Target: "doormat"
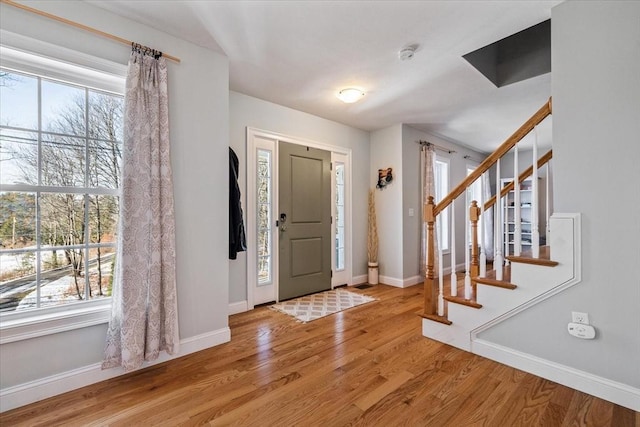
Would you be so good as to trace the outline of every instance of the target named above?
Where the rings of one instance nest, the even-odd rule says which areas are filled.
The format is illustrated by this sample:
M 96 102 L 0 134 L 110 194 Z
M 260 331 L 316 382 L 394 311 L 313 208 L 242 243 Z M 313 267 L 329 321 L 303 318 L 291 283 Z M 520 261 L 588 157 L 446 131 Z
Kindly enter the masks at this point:
M 340 289 L 336 289 L 301 297 L 286 301 L 270 306 L 271 309 L 278 311 L 296 318 L 299 321 L 305 323 L 351 308 L 374 301 L 376 298 Z

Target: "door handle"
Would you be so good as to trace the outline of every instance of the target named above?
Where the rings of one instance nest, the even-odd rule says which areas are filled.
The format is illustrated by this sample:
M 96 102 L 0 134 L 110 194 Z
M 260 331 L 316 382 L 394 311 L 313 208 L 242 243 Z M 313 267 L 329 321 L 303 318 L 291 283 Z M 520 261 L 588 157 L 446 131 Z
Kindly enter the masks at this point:
M 281 231 L 283 232 L 286 231 L 286 222 L 287 216 L 285 213 L 281 213 L 280 216 L 279 224 L 280 230 Z

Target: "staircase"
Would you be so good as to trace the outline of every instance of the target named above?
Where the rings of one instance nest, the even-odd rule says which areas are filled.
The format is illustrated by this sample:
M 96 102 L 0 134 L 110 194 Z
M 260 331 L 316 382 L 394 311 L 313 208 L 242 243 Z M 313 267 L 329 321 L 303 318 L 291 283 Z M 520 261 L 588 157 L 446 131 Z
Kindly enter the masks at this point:
M 423 335 L 474 353 L 474 343 L 479 344 L 478 334 L 525 309 L 579 282 L 580 218 L 577 214 L 550 214 L 547 201 L 547 233 L 546 246 L 540 246 L 538 223 L 538 170 L 552 159 L 551 150 L 538 159 L 536 141 L 533 147 L 532 165 L 518 175 L 518 179 L 503 187 L 499 186 L 501 161 L 507 153 L 513 152 L 514 170 L 518 171 L 518 143 L 547 117 L 552 114 L 550 101 L 541 108 L 459 185 L 436 206 L 431 196 L 424 208 L 424 218 L 427 223 L 427 252 L 425 282 L 425 302 L 423 316 Z M 496 188 L 502 189 L 497 197 L 492 197 L 479 208 L 475 200 L 468 203 L 469 232 L 465 232 L 465 268 L 461 275 L 455 274 L 445 280 L 442 265 L 442 254 L 435 246 L 434 229 L 439 216 L 447 214 L 446 208 L 455 203 L 456 199 L 464 199 L 468 188 L 489 171 L 493 166 L 496 177 Z M 521 224 L 520 183 L 530 178 L 533 185 L 533 206 L 531 210 L 531 248 L 525 251 L 520 237 Z M 494 227 L 495 254 L 493 264 L 487 267 L 484 239 L 477 235 L 486 214 L 495 214 Z M 504 199 L 511 191 L 515 196 L 514 233 L 504 233 Z M 456 271 L 456 261 L 452 260 L 451 270 Z M 513 240 L 504 241 L 504 235 L 513 236 Z M 434 265 L 439 265 L 439 272 L 434 271 Z

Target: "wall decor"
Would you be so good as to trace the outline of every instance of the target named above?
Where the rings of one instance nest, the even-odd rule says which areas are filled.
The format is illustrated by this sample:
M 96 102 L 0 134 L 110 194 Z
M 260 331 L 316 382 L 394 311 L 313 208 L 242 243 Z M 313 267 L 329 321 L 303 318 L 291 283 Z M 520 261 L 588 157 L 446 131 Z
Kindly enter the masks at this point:
M 392 173 L 392 169 L 390 166 L 389 168 L 383 169 L 378 169 L 378 181 L 376 187 L 380 189 L 384 189 L 387 185 L 391 183 L 393 179 Z

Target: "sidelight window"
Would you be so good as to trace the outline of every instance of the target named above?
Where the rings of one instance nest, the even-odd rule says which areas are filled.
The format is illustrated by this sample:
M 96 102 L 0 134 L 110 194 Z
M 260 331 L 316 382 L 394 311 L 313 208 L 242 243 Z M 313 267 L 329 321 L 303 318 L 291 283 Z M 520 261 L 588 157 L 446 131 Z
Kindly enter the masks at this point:
M 273 193 L 272 190 L 272 152 L 268 150 L 257 149 L 257 175 L 256 179 L 257 187 L 257 238 L 258 260 L 258 286 L 270 285 L 272 281 L 273 270 L 272 265 L 272 250 L 273 246 L 272 237 L 272 225 L 271 210 Z

